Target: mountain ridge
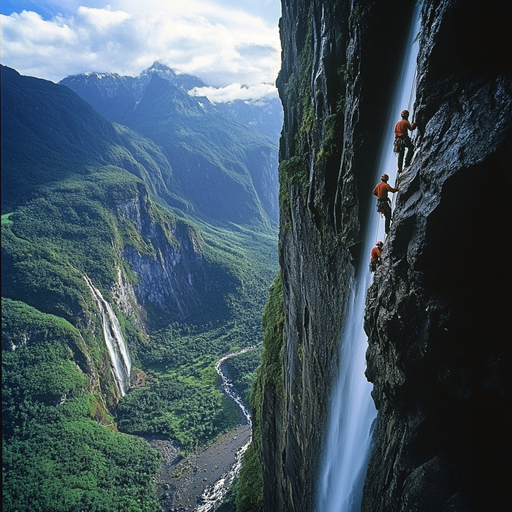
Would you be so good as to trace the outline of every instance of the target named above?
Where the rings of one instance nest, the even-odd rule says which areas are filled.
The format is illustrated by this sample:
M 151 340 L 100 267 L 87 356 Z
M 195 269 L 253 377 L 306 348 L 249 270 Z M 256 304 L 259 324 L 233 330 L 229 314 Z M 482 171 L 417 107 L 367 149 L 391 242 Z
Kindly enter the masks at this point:
M 159 456 L 142 437 L 157 433 L 178 442 L 183 454 L 235 427 L 238 417 L 236 407 L 217 390 L 214 363 L 219 356 L 241 346 L 257 344 L 261 333 L 259 318 L 267 287 L 276 272 L 276 231 L 265 221 L 247 226 L 245 215 L 237 225 L 199 219 L 192 204 L 181 198 L 171 165 L 159 145 L 124 126 L 108 121 L 68 87 L 23 75 L 2 65 L 2 389 L 4 504 L 6 510 L 37 508 L 42 510 L 97 509 L 153 512 L 160 507 L 153 477 L 158 470 Z M 106 340 L 112 329 L 120 330 L 130 354 L 132 369 L 130 386 L 125 396 L 117 382 Z M 119 323 L 106 320 L 88 282 L 100 293 Z
M 277 189 L 277 130 L 273 128 L 263 129 L 265 117 L 275 118 L 276 100 L 255 106 L 239 101 L 228 105 L 211 103 L 207 98 L 188 95 L 191 88 L 204 86 L 203 82 L 189 75 L 180 75 L 164 65 L 156 63 L 136 77 L 122 77 L 115 75 L 86 74 L 65 78 L 60 83 L 69 87 L 86 100 L 102 115 L 137 132 L 153 141 L 160 146 L 175 171 L 176 184 L 183 199 L 193 205 L 196 214 L 223 222 L 277 222 L 277 192 L 271 192 Z

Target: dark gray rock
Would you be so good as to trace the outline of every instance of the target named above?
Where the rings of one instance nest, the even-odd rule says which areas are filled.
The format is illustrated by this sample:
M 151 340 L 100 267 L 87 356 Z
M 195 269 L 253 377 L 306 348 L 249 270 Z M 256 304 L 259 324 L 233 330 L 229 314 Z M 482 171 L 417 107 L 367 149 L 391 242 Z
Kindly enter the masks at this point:
M 402 176 L 391 232 L 387 239 L 384 263 L 368 293 L 365 326 L 369 339 L 367 378 L 374 383 L 373 396 L 379 411 L 373 450 L 364 489 L 362 510 L 369 512 L 506 511 L 511 455 L 512 356 L 507 318 L 511 309 L 511 282 L 508 261 L 512 233 L 510 228 L 512 95 L 511 90 L 511 4 L 502 1 L 487 5 L 475 1 L 423 0 L 416 109 L 420 132 L 413 167 Z M 413 7 L 397 1 L 375 2 L 283 0 L 280 26 L 284 57 L 278 85 L 284 108 L 284 127 L 280 146 L 281 174 L 280 259 L 283 283 L 286 336 L 283 358 L 285 391 L 282 397 L 270 387 L 264 389 L 262 407 L 262 441 L 265 511 L 313 511 L 331 385 L 338 366 L 338 354 L 345 302 L 360 254 L 361 226 L 365 225 L 378 146 L 398 66 Z
M 506 461 L 512 452 L 510 440 L 512 391 L 510 376 L 512 361 L 506 313 L 512 307 L 509 290 L 512 283 L 502 259 L 510 244 L 509 199 L 512 193 L 510 172 L 512 113 L 512 75 L 506 48 L 510 48 L 510 32 L 504 27 L 512 20 L 509 4 L 488 9 L 475 2 L 444 2 L 424 2 L 418 73 L 417 109 L 421 132 L 412 169 L 402 177 L 385 266 L 377 275 L 367 298 L 366 328 L 369 338 L 367 377 L 375 384 L 373 396 L 379 409 L 379 427 L 366 481 L 362 510 L 431 511 L 499 511 L 508 509 L 508 490 L 512 475 Z M 487 38 L 485 53 L 479 46 L 482 37 Z
M 261 413 L 262 455 L 264 470 L 264 498 L 266 511 L 313 511 L 328 411 L 328 400 L 338 365 L 340 337 L 346 301 L 353 283 L 355 263 L 359 258 L 360 227 L 365 223 L 373 170 L 377 160 L 379 147 L 371 142 L 378 138 L 384 122 L 373 109 L 388 102 L 401 54 L 395 50 L 402 47 L 405 34 L 393 29 L 393 23 L 408 22 L 413 8 L 400 9 L 401 2 L 389 2 L 387 6 L 366 2 L 356 5 L 343 1 L 283 1 L 280 26 L 283 49 L 283 62 L 277 85 L 284 108 L 284 124 L 280 147 L 281 173 L 280 255 L 286 324 L 286 341 L 283 354 L 284 376 L 284 394 L 279 396 L 269 384 L 264 388 Z M 364 104 L 362 97 L 371 99 Z

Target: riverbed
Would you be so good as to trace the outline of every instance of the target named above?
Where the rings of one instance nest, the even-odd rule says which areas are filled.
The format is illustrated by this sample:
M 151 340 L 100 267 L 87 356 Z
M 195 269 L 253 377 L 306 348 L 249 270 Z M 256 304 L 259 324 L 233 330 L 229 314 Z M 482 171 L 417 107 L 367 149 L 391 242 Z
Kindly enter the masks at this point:
M 230 357 L 252 349 L 251 347 L 224 356 L 216 363 L 216 368 L 222 379 L 222 391 L 238 403 L 240 410 L 240 424 L 233 430 L 221 436 L 210 447 L 200 447 L 192 454 L 185 458 L 180 456 L 179 447 L 175 442 L 156 437 L 146 437 L 147 441 L 162 454 L 163 459 L 156 483 L 160 503 L 164 512 L 181 512 L 185 511 L 208 512 L 212 511 L 219 505 L 239 471 L 243 455 L 251 440 L 251 418 L 247 407 L 241 400 L 236 390 L 232 385 L 223 365 L 224 361 Z

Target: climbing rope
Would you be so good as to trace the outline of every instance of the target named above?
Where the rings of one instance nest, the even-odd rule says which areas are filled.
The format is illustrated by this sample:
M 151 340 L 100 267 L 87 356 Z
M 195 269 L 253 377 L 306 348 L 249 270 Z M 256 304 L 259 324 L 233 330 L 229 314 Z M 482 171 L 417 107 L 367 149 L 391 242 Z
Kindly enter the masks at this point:
M 410 93 L 408 105 L 408 109 L 411 113 L 412 110 L 412 114 L 411 119 L 415 120 L 414 119 L 414 113 L 413 109 L 414 105 L 412 103 L 413 96 L 413 92 L 415 91 L 417 84 L 417 67 L 416 67 Z

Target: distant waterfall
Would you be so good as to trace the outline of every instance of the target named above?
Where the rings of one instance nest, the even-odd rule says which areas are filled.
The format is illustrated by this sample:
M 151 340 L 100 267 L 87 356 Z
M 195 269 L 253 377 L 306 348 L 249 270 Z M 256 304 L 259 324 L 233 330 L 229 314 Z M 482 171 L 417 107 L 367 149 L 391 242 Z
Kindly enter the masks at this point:
M 371 436 L 372 424 L 376 416 L 376 411 L 371 395 L 372 386 L 365 378 L 367 339 L 363 326 L 366 292 L 372 279 L 368 267 L 370 253 L 377 240 L 384 240 L 384 223 L 380 221 L 372 200 L 368 225 L 366 229 L 364 247 L 347 308 L 346 321 L 341 340 L 340 365 L 338 380 L 334 386 L 328 427 L 324 450 L 323 464 L 320 476 L 316 504 L 316 512 L 360 512 L 364 480 L 371 449 Z M 419 7 L 416 7 L 405 59 L 400 77 L 395 89 L 395 97 L 391 105 L 384 135 L 381 144 L 379 163 L 375 176 L 375 183 L 379 183 L 381 174 L 385 172 L 390 175 L 390 184 L 394 182 L 397 166 L 392 147 L 394 136 L 394 125 L 400 118 L 401 109 L 411 108 L 414 101 L 413 92 L 418 45 L 412 43 L 419 29 Z
M 122 395 L 125 395 L 130 385 L 130 377 L 131 363 L 127 347 L 122 334 L 119 322 L 110 304 L 104 299 L 99 290 L 95 287 L 87 276 L 84 277 L 96 301 L 100 311 L 105 341 L 110 355 L 113 372 L 118 389 Z

